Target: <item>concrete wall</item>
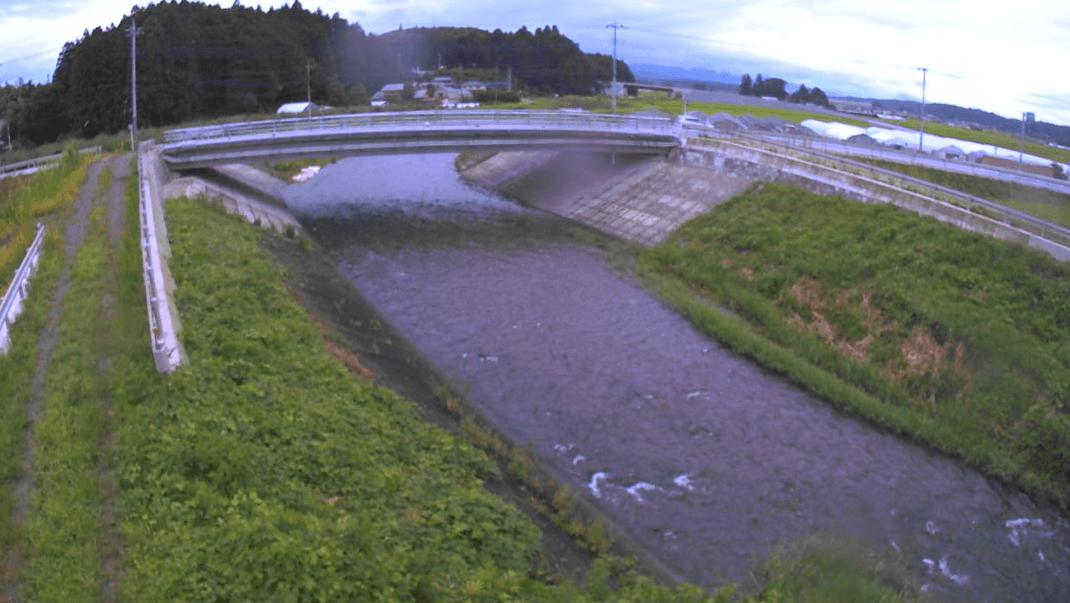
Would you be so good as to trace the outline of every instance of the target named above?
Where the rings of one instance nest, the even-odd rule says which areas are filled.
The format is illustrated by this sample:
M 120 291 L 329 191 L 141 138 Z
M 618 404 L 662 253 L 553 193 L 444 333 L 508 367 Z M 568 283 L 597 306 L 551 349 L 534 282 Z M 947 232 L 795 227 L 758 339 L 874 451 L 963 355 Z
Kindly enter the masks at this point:
M 839 195 L 868 202 L 884 202 L 964 228 L 1041 250 L 1063 261 L 1070 260 L 1070 240 L 1055 232 L 1028 231 L 967 209 L 870 178 L 773 152 L 722 141 L 712 141 L 701 146 L 685 147 L 672 155 L 673 161 L 733 175 L 794 184 L 818 193 Z

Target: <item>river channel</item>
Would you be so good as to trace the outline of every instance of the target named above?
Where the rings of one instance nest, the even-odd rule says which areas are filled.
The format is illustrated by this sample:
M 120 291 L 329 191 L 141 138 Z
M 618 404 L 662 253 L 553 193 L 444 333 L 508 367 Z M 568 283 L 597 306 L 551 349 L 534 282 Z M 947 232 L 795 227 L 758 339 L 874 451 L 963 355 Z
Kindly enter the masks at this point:
M 348 159 L 327 167 L 307 183 L 287 187 L 283 196 L 309 232 L 328 250 L 340 271 L 442 370 L 470 388 L 470 398 L 511 435 L 584 492 L 637 541 L 684 578 L 705 586 L 741 579 L 754 560 L 777 543 L 825 530 L 861 539 L 880 549 L 903 551 L 929 591 L 942 598 L 982 601 L 1070 601 L 1070 524 L 1055 509 L 1036 504 L 955 461 L 900 440 L 849 417 L 719 346 L 612 266 L 584 232 L 566 221 L 460 183 L 450 155 L 412 155 Z

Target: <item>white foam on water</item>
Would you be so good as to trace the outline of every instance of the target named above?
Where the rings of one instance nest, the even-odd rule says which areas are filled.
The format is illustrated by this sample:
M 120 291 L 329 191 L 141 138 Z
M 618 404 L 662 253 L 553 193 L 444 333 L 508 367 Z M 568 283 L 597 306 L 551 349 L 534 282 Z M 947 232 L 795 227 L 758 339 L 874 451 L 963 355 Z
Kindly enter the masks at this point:
M 694 391 L 696 392 L 687 393 L 686 398 L 690 399 L 698 396 L 702 393 L 698 391 Z
M 926 522 L 925 528 L 927 533 L 931 534 L 935 534 L 939 531 L 936 527 L 933 521 L 930 520 Z
M 928 558 L 923 558 L 922 563 L 926 566 L 927 572 L 931 574 L 933 570 L 935 564 L 933 560 Z
M 694 488 L 691 482 L 690 475 L 688 474 L 682 474 L 675 477 L 673 481 L 676 486 L 687 489 L 689 491 L 694 491 Z
M 589 483 L 588 486 L 595 498 L 601 498 L 601 492 L 598 486 L 598 481 L 602 479 L 608 479 L 608 474 L 604 472 L 598 472 L 593 474 Z
M 1028 534 L 1028 529 L 1031 525 L 1037 528 L 1045 527 L 1042 519 L 1022 518 L 1018 518 L 1005 521 L 1005 525 L 1010 531 L 1007 536 L 1016 547 L 1021 547 L 1021 537 Z
M 553 447 L 555 451 L 562 454 L 567 452 L 573 449 L 575 445 L 571 444 L 566 445 L 564 444 L 555 444 Z
M 307 181 L 316 175 L 320 171 L 321 167 L 319 166 L 307 166 L 302 168 L 300 172 L 292 177 L 292 182 L 298 183 L 302 183 Z
M 587 458 L 583 455 L 578 455 L 572 459 L 572 465 L 574 466 L 583 461 Z
M 639 502 L 644 502 L 641 493 L 644 491 L 655 491 L 660 490 L 660 488 L 652 484 L 645 482 L 638 482 L 627 489 L 627 492 L 635 498 Z
M 943 556 L 940 560 L 939 565 L 941 573 L 946 577 L 950 579 L 959 585 L 963 585 L 969 582 L 969 576 L 965 574 L 955 574 L 951 572 L 948 566 L 947 557 Z

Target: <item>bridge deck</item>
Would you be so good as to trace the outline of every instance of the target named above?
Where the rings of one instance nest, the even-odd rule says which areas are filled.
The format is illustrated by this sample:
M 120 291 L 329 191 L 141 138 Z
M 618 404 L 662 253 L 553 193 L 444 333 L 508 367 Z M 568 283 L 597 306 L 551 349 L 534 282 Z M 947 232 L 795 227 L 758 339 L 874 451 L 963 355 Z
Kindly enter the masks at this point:
M 680 145 L 679 130 L 667 118 L 541 111 L 424 111 L 400 113 L 377 113 L 261 121 L 171 130 L 165 133 L 165 143 L 160 148 L 163 159 L 174 169 L 188 169 L 215 164 L 270 158 L 274 159 L 309 158 L 318 156 L 426 152 L 450 152 L 472 149 L 545 149 L 564 148 L 650 154 L 667 154 Z

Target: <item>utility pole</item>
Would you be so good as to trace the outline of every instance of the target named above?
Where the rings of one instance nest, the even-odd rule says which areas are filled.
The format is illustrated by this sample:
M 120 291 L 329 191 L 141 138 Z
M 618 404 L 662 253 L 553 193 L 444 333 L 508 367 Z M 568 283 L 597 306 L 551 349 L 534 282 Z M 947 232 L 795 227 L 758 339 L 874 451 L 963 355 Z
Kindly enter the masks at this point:
M 309 119 L 311 119 L 311 59 L 306 59 L 307 81 L 307 110 Z
M 137 153 L 137 112 L 136 59 L 136 40 L 137 36 L 141 31 L 136 25 L 136 19 L 132 18 L 132 22 L 130 27 L 126 33 L 131 39 L 131 93 L 132 99 L 131 103 L 132 113 L 131 136 L 131 151 Z
M 617 110 L 617 55 L 616 51 L 617 47 L 617 30 L 624 28 L 624 25 L 617 23 L 611 23 L 605 27 L 613 29 L 613 56 L 612 73 L 611 100 L 612 112 L 615 114 Z
M 1022 117 L 1021 124 L 1020 147 L 1019 169 L 1024 171 L 1024 148 L 1026 125 L 1027 113 L 1023 112 Z
M 917 69 L 922 70 L 923 76 L 922 102 L 921 105 L 921 115 L 919 135 L 919 152 L 923 152 L 923 142 L 925 119 L 925 95 L 927 68 L 922 67 Z

